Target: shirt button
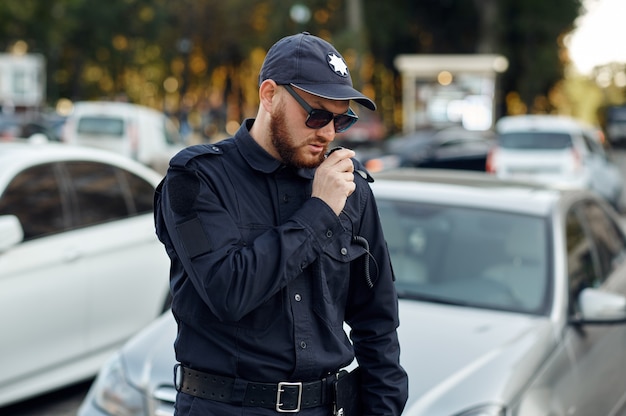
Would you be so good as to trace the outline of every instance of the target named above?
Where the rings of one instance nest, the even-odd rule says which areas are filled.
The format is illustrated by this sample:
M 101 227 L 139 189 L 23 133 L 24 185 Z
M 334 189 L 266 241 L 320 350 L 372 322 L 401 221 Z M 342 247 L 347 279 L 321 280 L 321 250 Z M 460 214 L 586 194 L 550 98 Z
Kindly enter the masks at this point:
M 342 255 L 345 255 L 343 256 L 347 255 L 348 251 L 347 248 L 343 247 L 342 249 L 341 247 L 341 251 L 340 249 Z
M 282 200 L 283 198 L 283 202 L 287 203 L 289 200 L 289 196 L 285 194 L 284 196 L 283 194 Z
M 295 296 L 294 297 L 297 302 L 300 302 L 301 300 L 301 295 L 299 294 L 295 294 Z
M 300 346 L 302 349 L 306 349 L 307 345 L 306 342 L 302 341 L 300 342 Z
M 332 230 L 328 229 L 330 230 L 327 230 L 326 235 L 328 238 L 332 237 L 333 233 Z

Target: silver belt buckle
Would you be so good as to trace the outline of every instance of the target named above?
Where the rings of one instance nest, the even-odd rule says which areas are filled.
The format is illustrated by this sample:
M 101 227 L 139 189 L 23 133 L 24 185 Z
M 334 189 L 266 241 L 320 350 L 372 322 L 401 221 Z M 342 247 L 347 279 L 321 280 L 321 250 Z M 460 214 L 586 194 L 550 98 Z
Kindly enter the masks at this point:
M 295 413 L 301 411 L 302 389 L 302 382 L 279 382 L 278 385 L 276 400 L 276 404 L 275 411 L 282 413 Z M 281 401 L 281 394 L 285 391 L 283 387 L 298 387 L 298 395 L 297 404 L 295 409 L 282 409 L 283 404 Z

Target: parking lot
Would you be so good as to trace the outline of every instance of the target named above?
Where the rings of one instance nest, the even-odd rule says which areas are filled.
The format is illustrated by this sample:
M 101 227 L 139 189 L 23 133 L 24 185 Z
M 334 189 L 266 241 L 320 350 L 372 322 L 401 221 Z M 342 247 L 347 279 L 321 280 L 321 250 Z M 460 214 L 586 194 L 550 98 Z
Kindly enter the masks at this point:
M 0 408 L 0 416 L 74 416 L 92 381 L 91 380 L 72 386 L 68 388 L 15 404 L 4 408 Z M 622 150 L 617 150 L 614 154 L 615 161 L 620 167 L 624 176 L 626 177 L 626 151 Z M 622 198 L 623 207 L 626 207 L 626 191 Z M 626 227 L 626 217 L 624 209 L 622 212 L 623 223 Z

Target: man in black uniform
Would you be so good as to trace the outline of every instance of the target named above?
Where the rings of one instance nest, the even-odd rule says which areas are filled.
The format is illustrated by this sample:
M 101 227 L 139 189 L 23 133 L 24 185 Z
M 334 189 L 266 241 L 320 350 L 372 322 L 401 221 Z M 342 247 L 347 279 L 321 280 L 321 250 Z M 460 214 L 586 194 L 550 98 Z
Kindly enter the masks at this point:
M 344 408 L 334 409 L 332 386 L 338 371 L 356 359 L 359 365 L 361 415 L 400 415 L 407 399 L 407 375 L 399 363 L 397 300 L 389 258 L 374 199 L 368 183 L 371 179 L 348 148 L 327 153 L 336 133 L 347 129 L 358 119 L 349 107 L 350 99 L 374 111 L 375 103 L 353 88 L 346 62 L 331 44 L 306 32 L 281 39 L 268 52 L 260 74 L 258 117 L 245 120 L 235 136 L 213 145 L 190 146 L 171 159 L 167 175 L 155 194 L 155 219 L 157 233 L 171 259 L 172 310 L 179 327 L 174 349 L 180 365 L 174 370 L 178 389 L 176 415 L 208 416 L 275 415 L 283 413 L 318 416 L 341 414 Z M 344 330 L 344 321 L 351 326 L 350 340 Z

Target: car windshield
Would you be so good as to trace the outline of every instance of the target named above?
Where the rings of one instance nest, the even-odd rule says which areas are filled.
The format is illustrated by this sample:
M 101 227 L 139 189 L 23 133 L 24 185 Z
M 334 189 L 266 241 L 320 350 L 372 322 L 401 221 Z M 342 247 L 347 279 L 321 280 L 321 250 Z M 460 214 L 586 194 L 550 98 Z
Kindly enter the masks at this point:
M 124 119 L 113 117 L 81 117 L 78 123 L 77 131 L 79 134 L 98 135 L 118 137 L 122 137 L 124 134 Z
M 533 314 L 545 314 L 548 308 L 549 277 L 548 270 L 549 257 L 547 223 L 542 218 L 503 212 L 382 199 L 378 203 L 382 222 L 392 261 L 399 296 L 403 298 L 448 304 L 521 312 Z
M 608 114 L 607 117 L 608 121 L 613 121 L 626 122 L 626 107 L 613 107 L 608 110 Z
M 503 133 L 498 136 L 499 147 L 510 149 L 532 149 L 551 150 L 566 149 L 572 147 L 571 135 L 564 133 L 534 132 L 514 132 L 510 133 Z

